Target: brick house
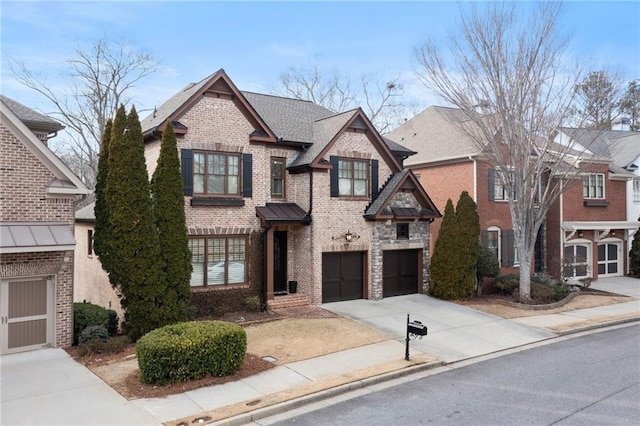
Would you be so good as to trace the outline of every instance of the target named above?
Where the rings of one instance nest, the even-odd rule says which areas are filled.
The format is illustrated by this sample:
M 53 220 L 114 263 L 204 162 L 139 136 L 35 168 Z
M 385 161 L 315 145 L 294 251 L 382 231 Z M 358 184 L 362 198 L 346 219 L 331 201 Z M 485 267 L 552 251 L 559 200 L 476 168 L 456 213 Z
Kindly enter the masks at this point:
M 74 202 L 77 195 L 86 195 L 89 191 L 84 185 L 47 146 L 47 141 L 64 128 L 59 123 L 4 96 L 0 96 L 1 117 L 0 130 L 0 315 L 0 353 L 4 354 L 48 347 L 63 347 L 72 345 L 73 331 L 73 303 Z
M 194 292 L 214 292 L 257 285 L 270 306 L 288 303 L 320 303 L 360 298 L 377 299 L 389 296 L 426 291 L 428 280 L 430 222 L 441 215 L 411 170 L 403 170 L 402 161 L 413 152 L 380 136 L 361 109 L 335 113 L 311 102 L 239 91 L 223 69 L 197 83 L 188 85 L 142 121 L 149 176 L 153 173 L 159 155 L 161 132 L 166 122 L 170 121 L 178 138 L 184 187 L 185 206 L 193 268 L 191 285 Z
M 431 106 L 386 136 L 418 153 L 406 160 L 406 166 L 412 169 L 422 184 L 427 187 L 437 208 L 443 210 L 448 198 L 456 203 L 461 192 L 466 190 L 478 205 L 482 244 L 492 248 L 498 257 L 502 273 L 516 273 L 519 261 L 514 241 L 507 194 L 497 178 L 498 170 L 488 163 L 479 150 L 460 127 L 460 123 L 467 120 L 463 112 L 454 108 Z M 626 221 L 626 182 L 630 177 L 629 173 L 616 166 L 608 157 L 603 160 L 581 163 L 585 171 L 582 175 L 584 182 L 572 185 L 551 207 L 546 220 L 539 233 L 535 249 L 533 270 L 556 276 L 564 275 L 573 278 L 622 275 L 626 269 L 626 249 L 629 229 L 638 227 Z M 440 227 L 440 220 L 432 224 L 432 249 Z M 567 260 L 578 258 L 580 262 L 563 265 Z

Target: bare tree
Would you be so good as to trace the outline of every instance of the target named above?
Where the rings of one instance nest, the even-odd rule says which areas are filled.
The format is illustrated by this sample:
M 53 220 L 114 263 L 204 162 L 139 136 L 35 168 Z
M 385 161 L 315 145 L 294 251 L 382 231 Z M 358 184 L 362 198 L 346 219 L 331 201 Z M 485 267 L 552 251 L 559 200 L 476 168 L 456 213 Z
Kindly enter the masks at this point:
M 280 76 L 278 87 L 271 88 L 272 93 L 297 99 L 308 100 L 336 112 L 341 112 L 361 106 L 378 131 L 386 134 L 409 117 L 412 108 L 416 109 L 414 105 L 409 105 L 401 100 L 404 94 L 404 88 L 398 76 L 387 79 L 380 79 L 374 74 L 361 73 L 359 81 L 355 83 L 351 77 L 337 70 L 323 71 L 317 63 L 311 63 L 309 67 L 303 68 L 291 67 Z
M 597 129 L 610 130 L 612 125 L 613 120 L 617 117 L 617 109 L 619 105 L 623 86 L 622 80 L 617 73 L 601 70 L 591 72 L 575 87 L 576 95 L 576 111 L 580 117 L 586 119 L 588 127 Z
M 507 193 L 515 241 L 520 261 L 520 299 L 530 300 L 530 272 L 537 234 L 551 205 L 572 182 L 582 182 L 577 160 L 590 155 L 589 146 L 579 146 L 573 140 L 563 144 L 554 143 L 554 134 L 570 119 L 575 93 L 574 88 L 581 78 L 579 69 L 573 67 L 566 73 L 563 54 L 569 40 L 559 33 L 562 4 L 554 2 L 519 3 L 493 2 L 461 9 L 458 32 L 452 33 L 446 51 L 440 51 L 440 44 L 428 40 L 415 47 L 419 77 L 424 84 L 446 102 L 464 111 L 468 118 L 461 127 L 491 165 L 500 171 L 497 175 Z
M 55 117 L 67 127 L 68 143 L 63 148 L 61 154 L 68 164 L 89 187 L 93 188 L 97 171 L 99 145 L 106 122 L 115 115 L 115 111 L 120 104 L 128 105 L 132 99 L 128 95 L 139 81 L 157 70 L 158 62 L 154 57 L 147 53 L 135 51 L 127 41 L 112 41 L 106 38 L 102 38 L 87 46 L 76 47 L 72 56 L 65 60 L 66 65 L 64 88 L 49 84 L 43 74 L 33 70 L 22 61 L 14 60 L 10 62 L 12 72 L 19 82 L 46 97 L 53 105 L 55 111 L 47 113 Z

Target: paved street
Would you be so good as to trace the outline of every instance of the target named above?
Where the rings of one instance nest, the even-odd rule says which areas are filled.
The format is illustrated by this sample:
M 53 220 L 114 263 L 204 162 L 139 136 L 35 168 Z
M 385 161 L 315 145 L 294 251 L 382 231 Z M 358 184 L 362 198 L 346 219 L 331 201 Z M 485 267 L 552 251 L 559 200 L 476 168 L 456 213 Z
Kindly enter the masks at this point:
M 640 417 L 640 326 L 636 324 L 612 330 L 593 333 L 473 364 L 416 380 L 340 402 L 330 399 L 321 404 L 326 407 L 302 415 L 277 422 L 275 418 L 258 421 L 259 425 L 276 424 L 316 425 L 320 424 L 343 425 L 365 424 L 370 425 L 422 425 L 426 424 L 451 425 L 489 424 L 494 425 L 624 425 L 635 424 Z

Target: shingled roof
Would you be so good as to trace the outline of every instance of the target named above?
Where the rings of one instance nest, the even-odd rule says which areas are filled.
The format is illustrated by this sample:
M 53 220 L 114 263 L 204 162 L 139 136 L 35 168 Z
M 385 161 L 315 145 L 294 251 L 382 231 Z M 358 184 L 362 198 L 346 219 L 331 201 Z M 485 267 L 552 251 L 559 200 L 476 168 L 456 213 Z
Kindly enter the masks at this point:
M 0 98 L 11 111 L 30 129 L 51 132 L 55 132 L 64 129 L 63 125 L 44 114 L 38 112 L 4 95 L 0 95 Z
M 162 131 L 162 126 L 170 118 L 174 126 L 182 126 L 179 122 L 181 111 L 197 100 L 197 95 L 212 89 L 217 84 L 217 91 L 226 84 L 224 91 L 235 96 L 249 113 L 248 117 L 252 117 L 261 128 L 258 133 L 267 132 L 263 140 L 276 143 L 295 144 L 304 149 L 290 166 L 304 166 L 318 160 L 318 157 L 344 126 L 360 114 L 365 116 L 360 108 L 340 113 L 336 113 L 310 101 L 237 90 L 222 68 L 215 73 L 196 83 L 191 83 L 163 104 L 141 122 L 143 133 L 147 135 Z M 388 157 L 391 162 L 396 161 L 394 155 L 404 158 L 416 153 L 391 140 L 382 138 L 382 150 L 393 154 Z M 360 121 L 373 129 L 367 118 Z M 189 131 L 183 126 L 183 131 Z
M 417 153 L 407 160 L 407 165 L 413 165 L 478 155 L 480 151 L 471 139 L 461 128 L 462 124 L 469 121 L 468 116 L 461 110 L 447 107 L 431 106 L 403 124 L 386 136 L 388 138 Z

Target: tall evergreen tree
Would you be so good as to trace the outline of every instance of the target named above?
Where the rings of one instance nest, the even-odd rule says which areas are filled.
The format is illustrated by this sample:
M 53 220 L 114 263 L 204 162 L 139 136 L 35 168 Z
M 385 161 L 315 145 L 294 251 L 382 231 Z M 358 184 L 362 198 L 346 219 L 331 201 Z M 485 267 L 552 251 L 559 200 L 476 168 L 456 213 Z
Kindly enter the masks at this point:
M 106 199 L 106 191 L 108 172 L 108 159 L 113 121 L 109 119 L 106 124 L 101 140 L 95 189 L 95 199 L 94 210 L 95 218 L 94 241 L 93 247 L 95 252 L 98 256 L 104 270 L 109 274 L 110 270 L 108 255 L 109 253 L 107 246 L 109 235 L 108 205 Z
M 455 284 L 462 281 L 463 274 L 462 270 L 459 266 L 459 251 L 457 246 L 456 215 L 452 201 L 449 199 L 446 205 L 442 222 L 438 236 L 434 248 L 434 252 L 431 258 L 429 292 L 432 296 L 443 299 L 448 300 L 457 298 L 456 288 Z
M 107 200 L 109 207 L 110 235 L 108 247 L 116 285 L 123 297 L 122 304 L 125 313 L 124 330 L 134 340 L 161 325 L 162 296 L 165 290 L 165 282 L 157 232 L 153 216 L 147 171 L 144 154 L 144 146 L 140 122 L 134 107 L 128 116 L 124 130 L 120 126 L 121 118 L 125 107 L 121 107 L 118 111 L 113 127 L 109 158 Z
M 640 229 L 635 232 L 631 248 L 629 255 L 629 264 L 630 270 L 632 275 L 638 277 L 640 276 Z M 640 218 L 637 220 L 640 221 Z
M 151 189 L 156 227 L 158 232 L 161 255 L 165 268 L 165 273 L 167 280 L 167 286 L 163 295 L 163 309 L 162 318 L 168 323 L 184 321 L 188 319 L 188 308 L 191 296 L 190 279 L 192 269 L 184 207 L 183 185 L 181 175 L 176 139 L 171 123 L 167 122 L 163 132 L 158 162 L 152 178 Z
M 480 227 L 476 204 L 467 191 L 463 191 L 460 196 L 456 208 L 456 221 L 457 225 L 456 229 L 459 254 L 459 266 L 463 271 L 462 281 L 457 284 L 459 297 L 465 298 L 472 297 L 476 282 L 476 265 L 478 257 L 479 247 L 478 243 L 480 234 Z

